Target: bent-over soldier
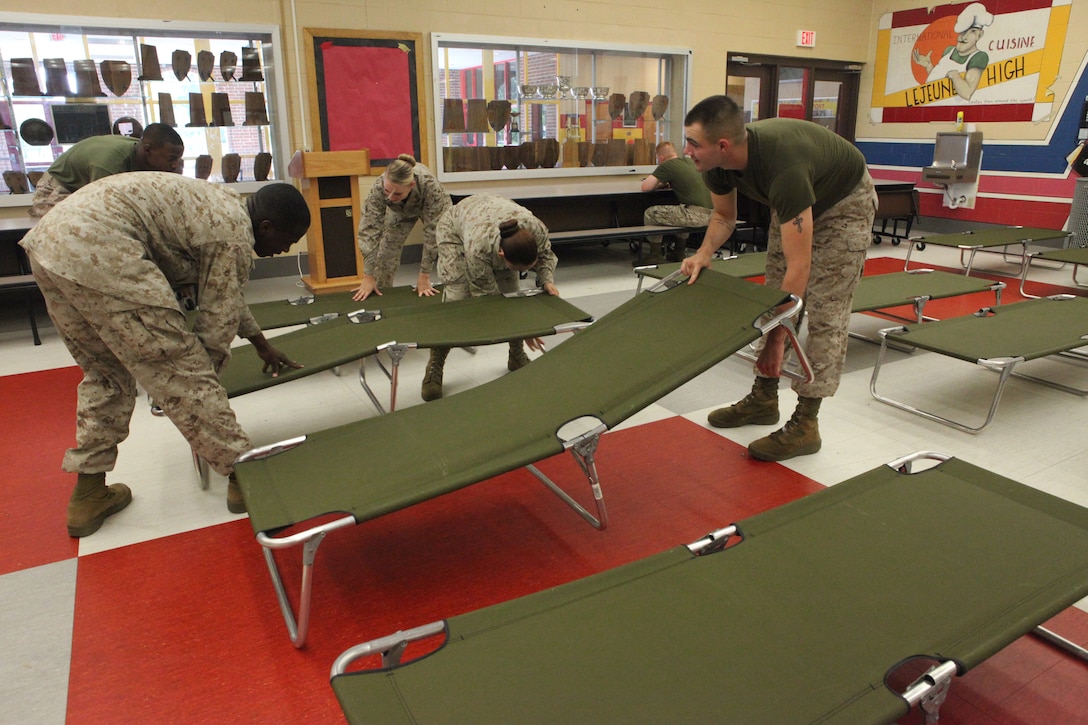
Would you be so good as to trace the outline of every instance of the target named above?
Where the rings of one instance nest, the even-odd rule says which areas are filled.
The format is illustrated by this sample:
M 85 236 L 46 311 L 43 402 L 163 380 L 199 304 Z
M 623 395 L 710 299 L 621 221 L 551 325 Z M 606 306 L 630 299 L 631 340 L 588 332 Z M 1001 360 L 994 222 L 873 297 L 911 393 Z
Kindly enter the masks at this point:
M 423 246 L 420 270 L 416 287 L 420 297 L 436 294 L 430 279 L 437 258 L 435 228 L 439 218 L 452 205 L 449 195 L 429 170 L 409 155 L 402 154 L 388 166 L 372 187 L 364 203 L 357 238 L 359 249 L 363 257 L 363 278 L 352 299 L 360 300 L 391 286 L 400 264 L 403 245 L 418 220 L 423 223 Z
M 84 375 L 78 388 L 76 445 L 65 453 L 62 468 L 78 475 L 68 509 L 68 531 L 74 537 L 91 535 L 111 515 L 126 507 L 133 496 L 124 483 L 105 484 L 106 473 L 114 468 L 120 443 L 127 437 L 139 383 L 170 418 L 198 454 L 218 472 L 231 477 L 227 499 L 231 512 L 243 512 L 246 506 L 232 474 L 234 460 L 252 444 L 238 423 L 216 373 L 229 361 L 231 341 L 238 335 L 250 339 L 273 376 L 284 366 L 299 367 L 268 343 L 244 302 L 242 288 L 249 276 L 254 253 L 263 258 L 285 252 L 303 235 L 311 222 L 308 208 L 300 192 L 288 183 L 269 184 L 245 200 L 230 189 L 170 173 L 119 174 L 88 184 L 50 212 L 22 240 L 55 327 Z M 191 331 L 173 289 L 195 284 L 200 310 Z
M 537 285 L 549 294 L 558 296 L 554 275 L 557 260 L 551 248 L 548 229 L 528 210 L 512 201 L 498 196 L 480 194 L 465 198 L 443 214 L 437 225 L 438 271 L 444 286 L 443 301 L 456 301 L 476 297 L 517 292 L 520 272 L 535 271 Z M 421 392 L 425 401 L 441 398 L 444 364 L 450 348 L 432 348 Z M 512 372 L 529 363 L 522 339 L 509 342 L 508 369 Z M 531 350 L 543 350 L 543 342 L 534 337 L 528 341 Z

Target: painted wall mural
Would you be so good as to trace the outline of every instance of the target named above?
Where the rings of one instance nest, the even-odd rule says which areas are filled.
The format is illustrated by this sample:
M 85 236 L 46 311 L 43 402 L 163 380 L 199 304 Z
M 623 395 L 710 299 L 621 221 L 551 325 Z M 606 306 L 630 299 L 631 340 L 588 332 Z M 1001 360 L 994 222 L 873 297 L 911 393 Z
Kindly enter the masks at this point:
M 1050 88 L 1057 76 L 1066 36 L 1071 0 L 986 0 L 887 13 L 879 21 L 871 117 L 874 123 L 919 123 L 954 120 L 961 111 L 968 122 L 1044 121 L 1050 117 L 1055 102 Z

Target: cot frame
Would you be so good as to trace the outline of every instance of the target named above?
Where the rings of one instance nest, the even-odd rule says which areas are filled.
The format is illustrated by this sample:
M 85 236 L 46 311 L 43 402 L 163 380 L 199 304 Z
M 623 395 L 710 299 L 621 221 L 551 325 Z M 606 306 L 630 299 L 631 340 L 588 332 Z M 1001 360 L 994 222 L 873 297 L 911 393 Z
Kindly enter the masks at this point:
M 942 299 L 959 295 L 941 295 L 937 298 L 932 295 L 919 294 L 906 301 L 897 301 L 885 307 L 867 307 L 862 309 L 852 308 L 852 314 L 869 313 L 893 321 L 911 323 L 920 323 L 924 321 L 935 321 L 939 319 L 924 315 L 925 306 L 933 299 Z M 633 269 L 638 277 L 635 295 L 641 291 L 644 279 L 651 276 L 661 265 L 645 265 Z M 995 296 L 995 306 L 1000 306 L 1002 299 L 1002 292 L 1007 286 L 1005 282 L 993 281 L 986 288 L 975 291 L 992 291 Z M 907 304 L 912 305 L 914 314 L 913 319 L 893 314 L 885 311 L 887 307 L 903 306 Z M 881 341 L 879 337 L 875 337 L 848 330 L 848 335 L 854 339 L 879 345 Z M 937 269 L 923 268 L 905 269 L 901 274 L 920 275 L 935 273 Z M 726 264 L 735 260 L 738 265 L 744 263 L 741 256 L 736 255 L 714 260 Z M 751 269 L 744 269 L 744 273 L 738 276 L 745 278 L 762 275 L 762 271 L 756 272 Z M 880 275 L 862 276 L 860 284 L 868 280 L 879 279 Z M 727 270 L 719 266 L 716 270 L 728 274 Z M 767 253 L 759 253 L 764 260 Z M 970 294 L 974 292 L 963 292 L 962 294 Z M 750 356 L 750 360 L 754 361 L 754 356 Z
M 270 532 L 257 532 L 256 539 L 262 549 L 283 618 L 293 645 L 297 648 L 305 646 L 311 620 L 314 564 L 318 548 L 328 534 L 336 530 L 361 523 L 353 516 L 347 515 L 322 524 L 315 525 L 282 537 Z M 587 478 L 596 507 L 596 517 L 558 485 L 532 465 L 525 467 L 539 480 L 592 526 L 600 531 L 608 527 L 608 517 L 594 456 L 600 437 L 608 429 L 602 422 L 589 416 L 573 423 L 593 422 L 591 429 L 561 439 L 564 450 L 568 449 Z M 279 549 L 287 549 L 302 545 L 302 576 L 297 617 L 294 611 L 273 552 Z M 251 450 L 238 458 L 236 463 L 264 459 L 306 443 L 306 436 L 300 436 L 271 445 Z
M 317 550 L 327 535 L 333 531 L 362 523 L 351 515 L 347 515 L 279 537 L 277 530 L 257 532 L 256 539 L 262 550 L 291 642 L 297 648 L 302 648 L 307 641 L 312 617 L 313 571 Z M 595 453 L 602 435 L 609 430 L 606 424 L 593 416 L 581 416 L 565 423 L 556 432 L 556 436 L 571 454 L 588 481 L 596 509 L 596 516 L 580 504 L 566 491 L 531 464 L 524 467 L 593 527 L 599 530 L 607 529 L 608 517 L 595 459 Z M 789 295 L 787 308 L 765 321 L 755 320 L 752 325 L 764 335 L 776 327 L 782 326 L 796 350 L 801 372 L 793 374 L 799 379 L 811 382 L 812 372 L 808 360 L 800 350 L 795 329 L 790 319 L 800 311 L 803 302 L 795 295 Z M 274 550 L 291 548 L 302 545 L 302 577 L 299 591 L 297 616 L 291 603 L 278 565 L 273 554 Z M 303 435 L 250 450 L 237 458 L 235 464 L 263 460 L 304 444 L 308 438 Z M 660 293 L 684 282 L 678 271 L 669 275 L 647 290 L 648 294 Z
M 905 326 L 897 326 L 880 330 L 881 347 L 870 378 L 870 392 L 874 399 L 896 408 L 974 435 L 989 426 L 994 418 L 1006 385 L 1012 376 L 1082 397 L 1088 397 L 1088 389 L 1079 388 L 1036 376 L 1016 371 L 1016 366 L 1027 359 L 1022 356 L 986 358 L 975 359 L 974 364 L 997 373 L 998 377 L 994 393 L 984 420 L 981 424 L 973 426 L 966 422 L 936 413 L 881 394 L 877 392 L 877 382 L 888 348 L 905 349 L 915 349 L 908 343 L 903 342 L 901 338 L 910 330 Z M 1056 355 L 1084 364 L 1088 357 L 1073 350 L 1067 350 Z M 985 307 L 973 313 L 973 317 L 985 317 L 994 313 L 995 307 Z M 1045 299 L 1071 299 L 1073 295 L 1054 295 Z M 1088 345 L 1088 333 L 1080 338 Z
M 358 382 L 379 415 L 395 410 L 399 380 L 399 365 L 409 350 L 421 347 L 417 342 L 399 342 L 393 340 L 377 346 L 375 352 L 359 357 Z M 382 320 L 383 316 L 382 310 L 377 308 L 369 309 L 361 308 L 353 311 L 341 313 L 329 313 L 309 319 L 308 326 L 315 326 L 344 316 L 352 324 L 363 325 Z M 390 382 L 389 403 L 388 411 L 366 379 L 366 362 L 371 356 Z M 210 485 L 210 467 L 193 451 L 194 466 L 201 490 L 207 490 Z M 552 327 L 552 334 L 571 333 L 583 329 L 592 323 L 587 321 L 557 324 Z M 526 298 L 547 294 L 543 289 L 533 288 L 502 294 L 506 298 Z M 297 306 L 313 303 L 313 295 L 286 300 L 288 305 Z M 383 351 L 390 356 L 391 365 L 387 368 L 381 361 L 379 355 Z M 341 365 L 329 369 L 334 375 L 341 376 Z M 471 354 L 475 354 L 475 347 L 460 346 Z
M 960 252 L 960 264 L 966 275 L 970 276 L 977 252 L 981 252 L 1001 255 L 1005 263 L 1012 263 L 1008 246 L 1021 245 L 1021 251 L 1018 255 L 1022 274 L 1026 274 L 1026 268 L 1030 265 L 1031 257 L 1028 252 L 1028 248 L 1033 242 L 1049 239 L 1063 239 L 1063 247 L 1065 247 L 1073 233 L 1061 230 L 1045 230 L 1025 227 L 1017 225 L 1004 228 L 1010 231 L 1021 229 L 1032 231 L 1045 231 L 1050 233 L 1044 236 L 1030 236 L 1010 239 L 1006 242 L 982 243 L 971 244 L 967 241 L 975 231 L 969 230 L 958 233 L 965 238 L 965 243 L 956 245 Z M 950 235 L 930 235 L 929 239 L 924 236 L 907 239 L 908 245 L 904 263 L 904 270 L 907 270 L 915 245 L 923 250 L 927 242 L 941 246 L 952 246 L 935 241 L 934 236 L 952 236 Z M 1000 252 L 990 247 L 1001 247 Z
M 391 669 L 401 666 L 403 655 L 410 643 L 438 636 L 448 637 L 448 619 L 442 619 L 367 641 L 349 648 L 341 653 L 334 661 L 330 669 L 330 680 L 349 673 L 349 668 L 359 660 L 371 656 L 379 656 L 381 669 Z M 941 708 L 951 688 L 953 678 L 964 675 L 967 669 L 953 658 L 940 659 L 898 694 L 908 704 L 908 711 L 917 706 L 928 725 L 938 722 Z M 686 546 L 695 557 L 715 553 L 727 547 L 734 537 L 743 536 L 737 525 L 730 525 L 711 532 Z M 1088 649 L 1038 624 L 1031 630 L 1032 634 L 1051 645 L 1083 661 L 1088 662 Z M 888 468 L 909 474 L 916 462 L 925 461 L 943 462 L 951 459 L 950 455 L 934 451 L 919 451 L 885 463 Z
M 1022 267 L 1020 278 L 1020 292 L 1022 296 L 1031 299 L 1037 299 L 1041 296 L 1028 293 L 1025 289 L 1030 262 L 1038 258 L 1046 260 L 1050 259 L 1047 255 L 1053 251 L 1073 258 L 1059 261 L 1063 264 L 1068 263 L 1072 265 L 1072 281 L 1075 286 L 1081 288 L 1088 288 L 1088 283 L 1079 281 L 1078 276 L 1079 267 L 1083 264 L 1088 264 L 1088 249 L 1084 248 L 1067 247 L 1060 250 L 1047 250 L 1030 255 L 1029 259 Z M 1076 258 L 1083 255 L 1085 257 L 1083 261 Z

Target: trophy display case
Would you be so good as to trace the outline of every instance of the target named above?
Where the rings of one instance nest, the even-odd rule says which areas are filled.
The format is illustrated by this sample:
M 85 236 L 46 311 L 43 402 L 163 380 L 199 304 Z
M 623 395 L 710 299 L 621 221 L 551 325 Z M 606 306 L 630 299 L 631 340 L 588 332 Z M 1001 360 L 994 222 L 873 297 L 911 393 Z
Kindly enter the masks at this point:
M 442 181 L 473 181 L 650 173 L 656 167 L 655 146 L 667 140 L 682 148 L 682 122 L 689 100 L 690 49 L 531 39 L 431 33 L 436 119 L 437 175 Z
M 0 90 L 0 131 L 7 153 L 0 156 L 5 183 L 0 192 L 31 195 L 35 180 L 71 145 L 89 136 L 111 134 L 138 136 L 150 122 L 174 126 L 185 144 L 185 176 L 241 185 L 239 191 L 248 192 L 257 188 L 247 183 L 285 177 L 289 158 L 280 125 L 286 128 L 283 79 L 276 73 L 279 31 L 274 27 L 205 26 L 189 28 L 171 22 L 168 32 L 149 19 L 143 29 L 110 27 L 109 20 L 84 19 L 79 26 L 38 24 L 25 16 L 18 22 L 0 22 L 0 60 L 4 81 Z

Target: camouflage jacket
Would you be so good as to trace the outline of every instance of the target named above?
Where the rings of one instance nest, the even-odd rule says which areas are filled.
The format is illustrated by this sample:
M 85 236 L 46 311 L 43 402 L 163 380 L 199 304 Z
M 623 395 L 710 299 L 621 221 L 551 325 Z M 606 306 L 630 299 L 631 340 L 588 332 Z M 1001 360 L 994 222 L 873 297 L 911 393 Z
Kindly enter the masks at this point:
M 537 244 L 538 260 L 532 271 L 536 273 L 537 285 L 554 284 L 554 275 L 557 259 L 551 247 L 548 228 L 527 209 L 506 198 L 485 194 L 478 194 L 463 199 L 448 212 L 453 232 L 452 238 L 440 240 L 442 244 L 458 244 L 464 247 L 465 261 L 470 279 L 478 279 L 485 270 L 492 274 L 496 271 L 506 269 L 505 261 L 499 256 L 499 224 L 510 219 L 517 219 L 521 227 L 526 228 L 533 234 Z
M 52 210 L 20 242 L 47 270 L 81 285 L 132 303 L 133 307 L 152 306 L 180 309 L 174 289 L 194 284 L 200 310 L 193 328 L 218 370 L 230 356 L 230 345 L 236 335 L 248 338 L 261 333 L 244 300 L 242 288 L 248 280 L 253 261 L 254 238 L 251 220 L 241 196 L 223 186 L 160 171 L 110 176 L 85 186 Z
M 374 257 L 378 250 L 386 223 L 386 210 L 393 213 L 396 222 L 419 219 L 423 225 L 423 248 L 421 264 L 421 272 L 432 274 L 437 255 L 435 229 L 438 219 L 452 204 L 448 193 L 426 167 L 417 163 L 413 170 L 415 186 L 406 198 L 398 202 L 388 202 L 383 191 L 383 177 L 379 177 L 372 186 L 363 205 L 362 214 L 357 236 L 358 245 L 364 260 Z

